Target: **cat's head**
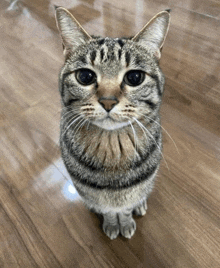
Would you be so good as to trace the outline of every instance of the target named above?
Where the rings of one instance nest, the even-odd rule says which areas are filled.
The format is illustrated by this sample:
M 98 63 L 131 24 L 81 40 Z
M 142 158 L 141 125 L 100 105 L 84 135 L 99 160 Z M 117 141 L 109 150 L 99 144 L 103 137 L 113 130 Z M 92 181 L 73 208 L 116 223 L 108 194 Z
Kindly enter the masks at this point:
M 138 119 L 145 116 L 149 116 L 158 111 L 161 101 L 164 84 L 164 77 L 159 67 L 159 62 L 161 50 L 168 31 L 170 17 L 169 10 L 160 12 L 137 34 L 132 38 L 103 38 L 90 36 L 67 10 L 59 6 L 56 10 L 56 17 L 57 25 L 61 35 L 64 47 L 65 63 L 60 76 L 60 91 L 64 107 L 68 107 L 75 114 L 80 116 L 101 128 L 111 130 L 120 128 L 130 124 L 135 118 Z

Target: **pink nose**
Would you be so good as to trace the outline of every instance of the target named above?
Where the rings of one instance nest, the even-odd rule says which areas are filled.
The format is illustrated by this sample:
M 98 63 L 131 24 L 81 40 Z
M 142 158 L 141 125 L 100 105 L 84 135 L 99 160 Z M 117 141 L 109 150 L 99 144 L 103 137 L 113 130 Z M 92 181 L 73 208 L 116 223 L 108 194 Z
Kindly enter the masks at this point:
M 116 97 L 112 96 L 113 97 L 101 97 L 99 100 L 99 102 L 102 106 L 107 112 L 110 112 L 113 107 L 118 103 L 118 101 Z

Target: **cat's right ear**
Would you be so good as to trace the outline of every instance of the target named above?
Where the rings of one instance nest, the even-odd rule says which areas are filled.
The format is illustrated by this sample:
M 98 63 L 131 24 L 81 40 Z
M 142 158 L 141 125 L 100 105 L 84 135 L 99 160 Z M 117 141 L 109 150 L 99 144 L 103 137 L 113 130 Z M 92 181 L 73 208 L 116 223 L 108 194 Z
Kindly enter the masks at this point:
M 87 42 L 93 38 L 83 29 L 83 28 L 79 23 L 73 16 L 69 11 L 62 7 L 59 7 L 55 6 L 55 8 L 56 14 L 55 14 L 57 26 L 61 35 L 64 47 L 64 54 L 65 54 L 69 51 L 73 51 L 79 46 L 86 43 Z

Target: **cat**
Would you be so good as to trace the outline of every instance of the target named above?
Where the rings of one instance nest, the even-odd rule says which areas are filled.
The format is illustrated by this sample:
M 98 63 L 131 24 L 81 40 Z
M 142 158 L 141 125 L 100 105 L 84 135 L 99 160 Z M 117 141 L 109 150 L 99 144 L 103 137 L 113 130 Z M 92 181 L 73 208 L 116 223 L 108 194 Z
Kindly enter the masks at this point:
M 168 30 L 170 22 L 170 10 L 166 10 L 159 13 L 132 38 L 106 38 L 90 36 L 68 10 L 62 7 L 56 7 L 56 23 L 62 39 L 64 49 L 65 61 L 60 73 L 59 82 L 59 89 L 61 97 L 62 107 L 60 130 L 60 146 L 64 163 L 79 194 L 88 208 L 95 212 L 103 215 L 103 230 L 110 239 L 115 239 L 119 234 L 130 239 L 134 234 L 137 226 L 131 214 L 143 216 L 146 212 L 147 206 L 147 199 L 153 188 L 156 175 L 160 165 L 162 145 L 162 138 L 159 113 L 164 87 L 165 78 L 159 66 L 161 52 Z

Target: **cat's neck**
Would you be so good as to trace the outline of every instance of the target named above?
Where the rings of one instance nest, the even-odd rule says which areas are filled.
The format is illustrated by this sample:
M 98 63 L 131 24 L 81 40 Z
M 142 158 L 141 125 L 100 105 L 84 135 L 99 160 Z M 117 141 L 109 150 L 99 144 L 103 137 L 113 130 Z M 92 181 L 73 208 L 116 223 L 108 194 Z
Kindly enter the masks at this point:
M 89 128 L 84 125 L 76 135 L 74 139 L 76 141 L 71 145 L 77 148 L 78 153 L 82 155 L 86 159 L 92 159 L 97 166 L 101 165 L 108 169 L 126 168 L 136 159 L 139 157 L 139 153 L 144 150 L 144 147 L 146 147 L 146 139 L 149 139 L 144 134 L 141 128 L 137 126 L 134 122 L 133 124 L 116 130 L 106 130 L 95 125 L 90 124 Z

